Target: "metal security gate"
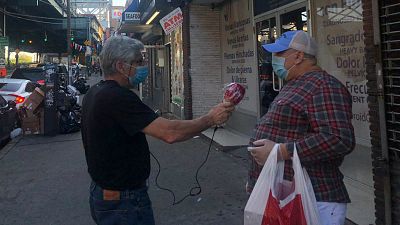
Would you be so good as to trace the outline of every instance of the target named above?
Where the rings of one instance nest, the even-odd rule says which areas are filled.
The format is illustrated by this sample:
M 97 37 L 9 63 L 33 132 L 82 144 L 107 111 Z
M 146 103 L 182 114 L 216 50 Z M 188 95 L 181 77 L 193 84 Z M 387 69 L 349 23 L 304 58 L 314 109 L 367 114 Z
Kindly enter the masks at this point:
M 385 83 L 385 93 L 387 126 L 389 146 L 388 146 L 394 159 L 400 159 L 400 2 L 397 0 L 392 0 L 390 1 L 382 1 L 381 26 L 382 34 L 383 72 Z
M 391 196 L 392 213 L 391 214 L 391 224 L 400 224 L 400 205 L 399 201 L 400 197 L 400 4 L 399 0 L 382 0 L 380 3 L 380 21 L 382 52 L 382 68 L 384 84 L 384 91 L 386 119 L 387 146 L 389 157 Z

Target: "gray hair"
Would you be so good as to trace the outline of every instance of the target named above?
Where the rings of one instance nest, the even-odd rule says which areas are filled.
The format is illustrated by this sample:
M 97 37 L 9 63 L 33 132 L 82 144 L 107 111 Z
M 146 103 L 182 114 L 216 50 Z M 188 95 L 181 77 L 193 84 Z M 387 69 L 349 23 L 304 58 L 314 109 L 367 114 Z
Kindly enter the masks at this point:
M 125 61 L 129 63 L 140 60 L 142 57 L 141 51 L 144 49 L 143 43 L 136 39 L 131 38 L 126 36 L 114 36 L 107 39 L 99 56 L 100 58 L 100 64 L 103 71 L 105 77 L 110 76 L 118 72 L 116 69 L 116 65 L 117 61 Z

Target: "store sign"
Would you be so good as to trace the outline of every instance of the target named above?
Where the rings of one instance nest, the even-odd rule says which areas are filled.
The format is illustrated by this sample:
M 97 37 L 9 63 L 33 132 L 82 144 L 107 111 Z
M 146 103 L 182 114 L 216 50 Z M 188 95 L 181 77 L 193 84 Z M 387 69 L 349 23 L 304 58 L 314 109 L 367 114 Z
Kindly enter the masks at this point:
M 176 29 L 182 25 L 183 21 L 183 15 L 181 10 L 179 7 L 164 17 L 160 20 L 160 23 L 165 33 L 168 35 Z
M 366 74 L 364 33 L 363 26 L 363 13 L 361 0 L 319 0 L 315 2 L 315 9 L 312 11 L 316 30 L 313 32 L 319 44 L 319 53 L 318 62 L 326 71 L 340 80 L 345 85 L 352 96 L 353 108 L 353 125 L 355 129 L 355 134 L 358 144 L 370 146 L 369 111 L 367 99 L 368 95 Z
M 9 40 L 8 36 L 4 37 L 0 37 L 0 45 L 4 46 L 8 46 L 9 44 Z
M 133 21 L 140 22 L 140 12 L 125 12 L 124 15 L 124 21 Z
M 123 10 L 121 9 L 113 9 L 112 12 L 112 19 L 121 19 L 122 17 Z
M 253 30 L 253 22 L 252 9 L 248 7 L 248 0 L 234 0 L 229 4 L 225 5 L 223 11 L 228 13 L 230 15 L 222 15 L 222 58 L 223 65 L 222 66 L 223 82 L 226 84 L 233 82 L 238 83 L 245 87 L 246 91 L 245 97 L 237 107 L 239 109 L 243 112 L 250 115 L 257 115 L 257 84 L 257 72 L 258 74 L 256 59 L 254 42 L 255 38 Z

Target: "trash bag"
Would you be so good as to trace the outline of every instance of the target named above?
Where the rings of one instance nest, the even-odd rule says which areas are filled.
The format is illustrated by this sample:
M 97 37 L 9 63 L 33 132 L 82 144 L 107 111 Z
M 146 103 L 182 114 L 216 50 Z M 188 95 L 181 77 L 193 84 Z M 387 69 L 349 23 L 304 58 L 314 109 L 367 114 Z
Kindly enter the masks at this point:
M 262 170 L 248 201 L 245 208 L 244 217 L 244 225 L 320 225 L 319 214 L 312 185 L 307 172 L 301 165 L 299 157 L 295 146 L 292 160 L 293 164 L 294 176 L 292 181 L 283 180 L 284 172 L 284 161 L 278 161 L 277 157 L 279 146 L 277 143 L 273 148 Z
M 80 131 L 81 126 L 79 117 L 77 115 L 74 111 L 70 110 L 72 111 L 63 112 L 60 114 L 59 121 L 59 131 L 61 134 L 65 134 L 72 133 Z
M 83 78 L 79 78 L 75 80 L 72 85 L 74 87 L 82 94 L 85 94 L 88 90 L 90 87 L 90 85 L 87 85 L 85 79 Z

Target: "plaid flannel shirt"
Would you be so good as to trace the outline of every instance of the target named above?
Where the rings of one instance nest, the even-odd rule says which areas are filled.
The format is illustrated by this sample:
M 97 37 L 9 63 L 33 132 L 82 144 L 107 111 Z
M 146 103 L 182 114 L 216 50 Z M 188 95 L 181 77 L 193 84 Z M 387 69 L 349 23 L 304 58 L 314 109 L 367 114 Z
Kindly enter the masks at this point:
M 352 124 L 352 102 L 351 95 L 343 84 L 331 75 L 321 71 L 307 73 L 294 80 L 288 81 L 271 104 L 269 110 L 258 122 L 255 128 L 254 136 L 250 141 L 250 145 L 254 140 L 267 139 L 279 143 L 285 143 L 289 153 L 293 153 L 295 143 L 303 167 L 307 170 L 313 186 L 317 201 L 346 203 L 350 201 L 339 167 L 342 163 L 345 155 L 349 154 L 355 147 L 354 130 Z M 248 178 L 249 191 L 253 188 L 262 168 L 255 162 L 253 158 L 251 157 Z M 291 180 L 293 176 L 292 162 L 288 159 L 285 163 L 285 179 Z

